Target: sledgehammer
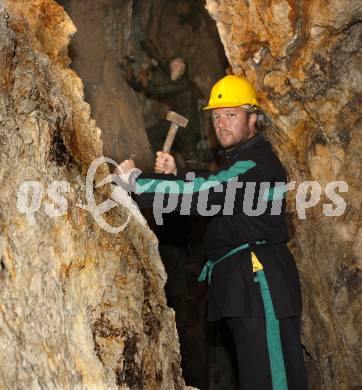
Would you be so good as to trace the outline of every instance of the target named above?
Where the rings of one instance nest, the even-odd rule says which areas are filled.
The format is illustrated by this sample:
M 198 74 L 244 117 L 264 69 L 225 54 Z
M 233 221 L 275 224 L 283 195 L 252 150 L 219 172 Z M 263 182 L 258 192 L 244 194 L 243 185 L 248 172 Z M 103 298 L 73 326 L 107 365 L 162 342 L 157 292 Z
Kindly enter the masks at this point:
M 164 143 L 163 150 L 164 153 L 169 153 L 175 137 L 178 129 L 178 127 L 186 127 L 188 123 L 188 119 L 170 110 L 167 114 L 167 120 L 171 122 L 172 122 L 168 132 L 168 134 Z

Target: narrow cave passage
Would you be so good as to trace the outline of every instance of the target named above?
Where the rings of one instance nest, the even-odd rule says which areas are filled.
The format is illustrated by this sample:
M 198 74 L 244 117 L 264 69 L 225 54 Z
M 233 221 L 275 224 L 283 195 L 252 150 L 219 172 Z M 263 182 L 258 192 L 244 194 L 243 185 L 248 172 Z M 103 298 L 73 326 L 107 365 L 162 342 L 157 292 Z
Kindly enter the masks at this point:
M 0 388 L 71 388 L 190 389 L 185 383 L 201 389 L 235 389 L 234 356 L 226 330 L 206 324 L 206 289 L 219 310 L 215 318 L 240 317 L 247 321 L 225 321 L 238 341 L 238 357 L 249 346 L 249 352 L 237 370 L 250 381 L 268 381 L 268 386 L 245 386 L 264 390 L 271 387 L 264 314 L 271 307 L 268 318 L 281 325 L 281 345 L 288 354 L 280 378 L 295 390 L 294 380 L 302 380 L 301 390 L 307 389 L 301 370 L 304 358 L 311 390 L 361 389 L 361 256 L 362 250 L 361 189 L 362 101 L 361 97 L 362 3 L 356 0 L 314 0 L 304 2 L 288 0 L 173 0 L 0 0 L 0 206 Z M 236 126 L 237 133 L 252 129 L 249 139 L 229 144 L 228 152 L 239 152 L 238 168 L 263 174 L 280 160 L 285 168 L 277 181 L 295 184 L 295 190 L 262 192 L 269 203 L 276 194 L 285 206 L 287 218 L 279 223 L 252 218 L 243 211 L 207 220 L 166 215 L 166 226 L 157 227 L 150 212 L 142 209 L 148 225 L 125 191 L 103 180 L 121 160 L 133 160 L 144 172 L 153 173 L 156 150 L 162 146 L 170 122 L 164 120 L 170 109 L 190 120 L 173 116 L 182 126 L 171 149 L 180 169 L 179 190 L 186 188 L 193 179 L 184 175 L 184 168 L 220 175 L 219 155 L 209 122 L 201 110 L 214 82 L 231 69 L 251 82 L 262 110 L 234 107 L 245 120 L 265 118 L 263 135 L 254 126 Z M 227 272 L 215 272 L 209 288 L 196 282 L 207 249 L 209 259 L 222 259 L 231 252 L 237 261 L 224 262 Z M 96 160 L 103 164 L 93 181 L 87 181 L 91 165 Z M 257 322 L 261 331 L 252 339 L 238 331 L 252 328 Z M 266 153 L 252 166 L 262 143 L 272 160 L 265 160 Z M 264 176 L 248 180 L 242 172 L 241 183 L 264 183 Z M 231 77 L 238 96 L 243 95 L 239 77 Z M 264 368 L 250 358 L 255 352 L 263 355 Z M 260 264 L 265 268 L 266 288 L 261 291 Z M 166 97 L 165 89 L 170 80 L 178 92 Z M 206 223 L 211 250 L 203 247 Z M 220 128 L 218 139 L 228 136 L 228 127 Z M 101 160 L 104 155 L 112 159 L 109 170 Z M 173 164 L 167 180 L 173 182 L 176 168 Z M 116 235 L 103 227 L 120 227 Z M 292 327 L 293 343 L 289 343 L 288 326 Z M 230 94 L 217 92 L 216 101 Z M 265 305 L 269 288 L 272 304 Z M 235 252 L 248 243 L 246 253 Z M 303 301 L 301 324 L 298 316 Z M 293 346 L 300 358 L 294 359 Z M 304 353 L 299 342 L 300 329 Z

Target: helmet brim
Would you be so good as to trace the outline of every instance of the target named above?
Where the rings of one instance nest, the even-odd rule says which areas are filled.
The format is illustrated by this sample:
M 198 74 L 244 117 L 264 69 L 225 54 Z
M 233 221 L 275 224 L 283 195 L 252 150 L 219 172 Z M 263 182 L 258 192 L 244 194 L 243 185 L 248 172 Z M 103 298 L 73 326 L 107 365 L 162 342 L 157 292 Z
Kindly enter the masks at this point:
M 209 110 L 219 108 L 229 108 L 240 107 L 246 104 L 223 102 L 223 103 L 216 104 L 218 103 L 213 104 L 209 104 L 206 106 L 201 109 L 203 110 Z M 257 108 L 258 108 L 258 105 L 254 105 L 256 104 L 252 105 Z

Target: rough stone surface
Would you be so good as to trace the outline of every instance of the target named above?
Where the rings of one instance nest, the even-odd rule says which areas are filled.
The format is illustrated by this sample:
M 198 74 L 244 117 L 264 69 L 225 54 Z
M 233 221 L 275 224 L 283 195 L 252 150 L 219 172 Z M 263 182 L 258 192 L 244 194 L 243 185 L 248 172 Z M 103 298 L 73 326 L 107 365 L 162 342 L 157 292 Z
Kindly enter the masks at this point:
M 104 154 L 118 162 L 128 158 L 132 154 L 136 154 L 136 162 L 141 169 L 151 169 L 154 162 L 154 157 L 144 129 L 145 125 L 142 114 L 143 105 L 139 97 L 128 85 L 123 76 L 120 65 L 127 50 L 128 39 L 131 32 L 132 8 L 132 1 L 106 0 L 102 1 L 84 0 L 58 0 L 64 6 L 76 27 L 77 31 L 71 41 L 69 49 L 72 60 L 71 66 L 77 73 L 84 84 L 85 100 L 91 105 L 91 114 L 102 131 L 101 137 L 104 145 Z
M 299 219 L 295 207 L 295 196 L 290 197 L 289 208 L 292 218 L 292 235 L 291 248 L 296 257 L 301 275 L 304 300 L 303 341 L 310 356 L 306 357 L 312 389 L 342 390 L 362 386 L 361 369 L 362 364 L 361 351 L 361 257 L 362 253 L 361 238 L 361 165 L 362 161 L 361 148 L 362 75 L 361 66 L 362 4 L 357 0 L 308 1 L 285 0 L 227 0 L 223 1 L 207 0 L 207 9 L 215 20 L 230 63 L 235 73 L 245 76 L 256 86 L 262 105 L 270 119 L 268 135 L 288 169 L 290 181 L 317 180 L 322 186 L 322 199 L 316 207 L 307 211 L 307 219 Z M 327 217 L 323 214 L 322 203 L 332 203 L 324 194 L 327 183 L 334 180 L 342 180 L 348 183 L 348 193 L 340 193 L 348 205 L 341 217 Z
M 0 183 L 0 389 L 102 389 L 108 388 L 135 389 L 183 389 L 184 385 L 180 369 L 179 349 L 173 313 L 166 305 L 164 293 L 165 273 L 157 251 L 157 241 L 140 217 L 132 217 L 126 229 L 117 235 L 106 232 L 94 221 L 90 213 L 76 206 L 80 202 L 85 203 L 85 174 L 91 161 L 103 154 L 100 130 L 90 118 L 90 107 L 83 99 L 82 83 L 74 71 L 68 69 L 67 45 L 76 28 L 61 7 L 52 0 L 8 0 L 0 3 Z M 27 204 L 41 202 L 32 226 L 17 207 L 18 190 L 25 180 L 39 181 L 44 193 L 30 192 Z M 69 182 L 69 191 L 62 194 L 67 203 L 67 213 L 56 218 L 48 215 L 60 208 L 49 189 L 54 180 Z M 121 204 L 103 215 L 111 225 L 119 226 L 126 220 L 129 211 Z M 106 185 L 95 190 L 97 204 L 110 197 L 112 186 Z M 108 174 L 106 165 L 102 165 L 96 176 L 97 182 Z

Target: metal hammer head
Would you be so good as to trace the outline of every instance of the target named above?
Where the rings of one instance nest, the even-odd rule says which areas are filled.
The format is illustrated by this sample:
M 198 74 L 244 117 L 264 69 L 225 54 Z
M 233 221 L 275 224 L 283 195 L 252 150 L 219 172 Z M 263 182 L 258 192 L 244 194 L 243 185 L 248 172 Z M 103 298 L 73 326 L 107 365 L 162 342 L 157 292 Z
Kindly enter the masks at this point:
M 188 123 L 188 119 L 172 111 L 169 111 L 167 114 L 167 120 L 170 121 L 180 127 L 186 127 Z

